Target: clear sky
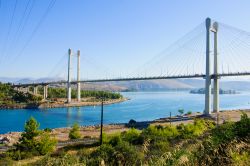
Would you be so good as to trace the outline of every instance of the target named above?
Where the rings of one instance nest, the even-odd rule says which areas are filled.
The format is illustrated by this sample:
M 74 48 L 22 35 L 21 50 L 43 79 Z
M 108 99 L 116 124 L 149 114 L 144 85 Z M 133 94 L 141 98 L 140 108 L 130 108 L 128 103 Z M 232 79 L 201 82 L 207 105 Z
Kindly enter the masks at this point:
M 109 69 L 123 73 L 133 72 L 137 67 L 144 64 L 171 44 L 203 21 L 207 17 L 232 25 L 250 32 L 250 0 L 57 0 L 48 13 L 44 15 L 49 5 L 54 0 L 16 0 L 1 0 L 0 15 L 1 22 L 0 41 L 0 77 L 32 77 L 34 78 L 47 77 L 58 62 L 67 52 L 68 48 L 72 48 L 75 52 L 79 48 L 84 55 L 97 64 L 101 64 L 100 70 L 105 66 Z M 63 69 L 66 73 L 67 68 Z

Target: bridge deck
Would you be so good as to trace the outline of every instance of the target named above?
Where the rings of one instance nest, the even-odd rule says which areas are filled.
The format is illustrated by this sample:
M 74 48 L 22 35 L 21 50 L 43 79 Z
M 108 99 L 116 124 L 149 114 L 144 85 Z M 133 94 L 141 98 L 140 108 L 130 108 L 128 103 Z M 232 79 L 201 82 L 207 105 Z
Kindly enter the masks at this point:
M 150 80 L 157 80 L 170 79 L 174 79 L 193 78 L 204 78 L 205 76 L 205 74 L 196 74 L 192 75 L 186 75 L 168 76 L 149 77 L 142 77 L 126 78 L 122 78 L 106 79 L 102 79 L 84 80 L 79 81 L 82 83 L 101 82 L 106 82 L 125 81 L 131 81 Z M 62 81 L 47 82 L 35 83 L 16 84 L 12 85 L 15 87 L 23 87 L 32 86 L 47 85 L 60 84 L 64 84 L 68 82 L 64 80 Z M 239 72 L 237 73 L 224 73 L 215 75 L 211 75 L 212 78 L 216 77 L 214 76 L 221 78 L 219 77 L 223 77 L 242 76 L 250 76 L 250 72 L 245 72 L 239 73 Z M 75 84 L 79 82 L 77 81 L 71 81 L 71 84 Z

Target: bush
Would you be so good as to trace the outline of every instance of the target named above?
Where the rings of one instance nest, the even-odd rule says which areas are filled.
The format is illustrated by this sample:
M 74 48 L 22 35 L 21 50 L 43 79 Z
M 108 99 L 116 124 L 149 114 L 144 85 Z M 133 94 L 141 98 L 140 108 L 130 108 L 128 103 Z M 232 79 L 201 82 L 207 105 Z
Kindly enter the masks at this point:
M 250 134 L 250 117 L 249 119 L 246 113 L 243 113 L 241 116 L 241 120 L 235 123 L 235 129 L 234 129 L 237 136 L 242 137 L 244 137 Z
M 115 146 L 121 143 L 122 141 L 122 140 L 120 135 L 116 135 L 114 136 L 109 140 L 109 144 L 113 146 Z
M 80 129 L 79 125 L 76 123 L 72 126 L 72 128 L 69 133 L 69 138 L 72 139 L 77 139 L 81 138 Z
M 235 127 L 233 122 L 225 122 L 225 123 L 219 126 L 212 131 L 212 140 L 214 144 L 218 145 L 222 143 L 226 143 L 234 138 L 235 138 L 236 134 L 234 130 L 234 126 Z
M 38 152 L 42 155 L 44 155 L 53 151 L 54 151 L 55 147 L 56 149 L 57 140 L 55 138 L 51 138 L 49 134 L 50 133 L 44 132 L 43 132 L 40 137 L 37 144 L 37 148 Z
M 136 147 L 131 145 L 127 142 L 121 142 L 121 143 L 116 146 L 115 145 L 116 155 L 116 161 L 118 162 L 117 165 L 140 165 L 143 159 L 143 153 L 139 152 L 139 150 L 135 148 Z
M 183 139 L 199 136 L 205 132 L 205 131 L 209 129 L 214 128 L 214 124 L 209 121 L 205 121 L 204 119 L 195 119 L 194 122 L 194 124 L 186 124 L 188 125 L 181 124 L 177 126 L 177 128 L 180 134 L 180 138 L 185 138 Z
M 133 119 L 132 119 L 128 122 L 127 126 L 132 128 L 136 127 L 136 121 Z
M 33 165 L 40 166 L 64 166 L 77 165 L 79 164 L 79 160 L 77 156 L 69 154 L 63 154 L 65 155 L 56 158 L 50 157 L 52 156 L 47 155 L 40 160 L 34 163 L 33 164 Z
M 44 131 L 47 132 L 52 132 L 52 129 L 48 128 L 45 128 Z
M 127 131 L 126 131 L 121 135 L 123 140 L 128 142 L 132 144 L 142 144 L 143 140 L 141 136 L 140 137 L 140 132 L 137 130 L 133 128 L 131 129 L 130 129 Z
M 169 146 L 169 142 L 167 141 L 156 141 L 152 143 L 149 148 L 149 155 L 151 156 L 158 157 L 170 150 Z
M 143 136 L 144 140 L 149 139 L 153 141 L 160 141 L 164 140 L 168 141 L 167 140 L 176 138 L 179 134 L 179 133 L 175 126 L 168 126 L 164 127 L 154 126 L 149 126 L 148 128 L 143 130 L 142 133 L 142 138 Z
M 90 154 L 90 157 L 93 159 L 88 161 L 87 165 L 99 165 L 103 159 L 105 162 L 106 163 L 110 163 L 107 165 L 114 165 L 115 161 L 116 163 L 115 156 L 115 150 L 112 146 L 107 144 L 104 144 L 102 145 L 95 150 L 95 151 Z
M 4 158 L 0 158 L 0 165 L 3 166 L 10 166 L 14 165 L 14 162 L 11 158 L 7 157 L 2 157 Z

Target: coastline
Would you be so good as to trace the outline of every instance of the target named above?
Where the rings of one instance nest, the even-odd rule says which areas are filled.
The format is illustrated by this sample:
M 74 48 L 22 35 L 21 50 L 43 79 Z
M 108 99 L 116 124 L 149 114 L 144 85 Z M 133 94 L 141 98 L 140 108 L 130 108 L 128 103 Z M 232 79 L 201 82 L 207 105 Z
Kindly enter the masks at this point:
M 65 101 L 49 102 L 38 103 L 26 104 L 19 104 L 1 105 L 0 108 L 0 112 L 1 110 L 2 109 L 38 109 L 55 108 L 73 107 L 90 106 L 96 106 L 101 105 L 101 101 L 84 101 L 78 102 L 73 100 L 71 103 L 66 103 Z M 104 105 L 106 105 L 118 103 L 123 102 L 129 100 L 128 98 L 122 98 L 118 99 L 110 99 L 106 101 L 104 101 Z
M 205 116 L 200 113 L 193 113 L 189 115 L 187 115 L 187 114 L 183 116 L 182 117 L 178 116 L 168 117 L 159 118 L 151 121 L 145 121 L 137 122 L 134 126 L 135 128 L 142 129 L 147 127 L 150 125 L 160 125 L 164 126 L 166 125 L 170 125 L 170 121 L 172 126 L 173 125 L 177 125 L 181 123 L 187 124 L 189 123 L 193 123 L 195 118 L 204 118 L 212 120 L 216 122 L 217 113 L 213 113 L 209 116 Z M 238 109 L 236 110 L 223 110 L 218 114 L 219 120 L 218 122 L 221 124 L 225 121 L 239 121 L 241 116 L 241 113 L 244 112 L 250 117 L 250 109 Z M 100 125 L 93 125 L 89 126 L 80 126 L 80 131 L 83 137 L 86 138 L 98 138 L 100 133 Z M 121 132 L 129 130 L 127 123 L 119 123 L 115 124 L 110 124 L 104 125 L 103 129 L 106 134 L 110 134 L 118 132 Z M 60 128 L 56 128 L 52 129 L 51 135 L 55 137 L 59 142 L 67 141 L 68 139 L 68 134 L 71 128 L 72 127 L 62 127 Z M 0 134 L 0 137 L 7 137 L 10 141 L 10 143 L 6 145 L 11 146 L 17 142 L 20 137 L 22 132 L 9 132 L 4 134 Z

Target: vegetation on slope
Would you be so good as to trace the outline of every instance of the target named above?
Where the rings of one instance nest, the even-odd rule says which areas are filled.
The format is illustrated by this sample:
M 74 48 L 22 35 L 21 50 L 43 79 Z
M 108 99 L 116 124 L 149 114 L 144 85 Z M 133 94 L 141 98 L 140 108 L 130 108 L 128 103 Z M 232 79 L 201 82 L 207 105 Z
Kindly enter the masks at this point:
M 11 85 L 12 84 L 4 84 L 0 82 L 0 106 L 4 108 L 6 107 L 18 105 L 23 104 L 30 104 L 30 106 L 38 105 L 42 100 L 43 99 L 42 95 L 34 95 L 31 93 L 26 93 L 19 91 L 15 90 Z M 83 91 L 82 89 L 81 93 L 81 97 L 84 98 L 92 98 L 93 101 L 98 100 L 102 98 L 109 99 L 119 99 L 124 97 L 121 94 L 112 92 L 100 91 Z M 66 89 L 64 88 L 48 88 L 48 97 L 49 99 L 58 98 L 66 98 Z M 77 95 L 76 90 L 72 90 L 72 98 L 76 98 Z M 43 88 L 40 87 L 38 90 L 39 90 L 39 94 L 43 94 Z
M 19 160 L 39 155 L 44 155 L 54 151 L 57 143 L 56 139 L 50 136 L 49 132 L 45 131 L 39 130 L 39 123 L 32 117 L 25 123 L 24 130 L 18 143 L 14 145 L 14 149 L 9 150 L 4 156 L 6 158 L 11 158 L 15 160 Z M 3 162 L 2 165 L 4 165 Z
M 105 91 L 95 91 L 81 90 L 81 96 L 82 98 L 93 97 L 97 99 L 105 98 L 106 99 L 119 99 L 123 97 L 120 93 L 117 93 Z M 48 88 L 48 98 L 66 98 L 67 90 L 64 88 Z M 77 96 L 77 92 L 74 88 L 72 91 L 72 98 L 76 98 Z M 42 91 L 41 89 L 40 91 Z
M 214 122 L 202 119 L 196 119 L 193 124 L 182 124 L 175 126 L 150 126 L 142 130 L 139 130 L 132 128 L 125 132 L 108 135 L 103 135 L 103 145 L 99 146 L 95 145 L 91 146 L 73 146 L 62 149 L 53 154 L 48 154 L 30 165 L 99 165 L 103 164 L 108 165 L 186 165 L 250 165 L 250 120 L 245 113 L 243 114 L 239 122 L 227 122 L 216 127 Z
M 36 96 L 29 93 L 25 93 L 14 90 L 14 88 L 10 85 L 12 84 L 4 84 L 0 83 L 0 105 L 5 105 L 21 103 L 36 103 L 42 100 L 42 97 L 40 96 Z

